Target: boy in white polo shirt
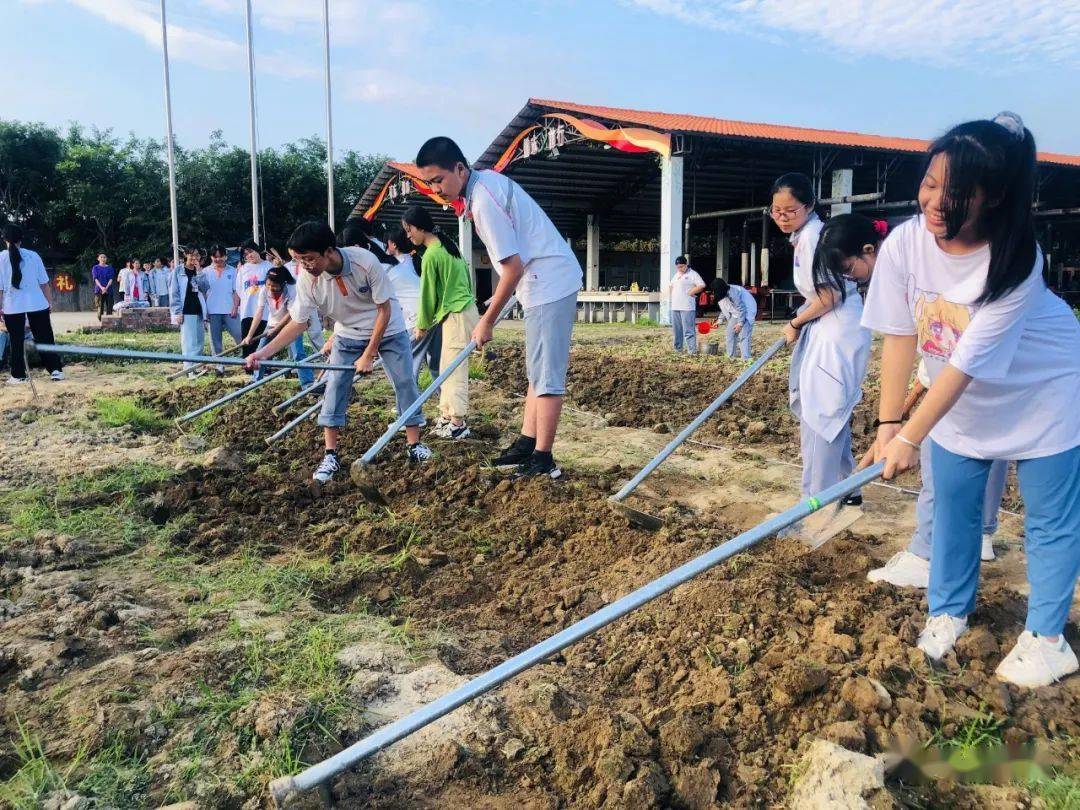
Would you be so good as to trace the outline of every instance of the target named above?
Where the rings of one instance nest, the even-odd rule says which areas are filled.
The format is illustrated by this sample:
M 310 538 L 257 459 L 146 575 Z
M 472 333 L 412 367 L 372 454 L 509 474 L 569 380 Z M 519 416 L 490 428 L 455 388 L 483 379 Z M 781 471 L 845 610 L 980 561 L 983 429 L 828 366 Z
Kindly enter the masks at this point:
M 675 263 L 675 274 L 665 289 L 671 300 L 671 319 L 673 330 L 673 347 L 676 352 L 681 352 L 684 346 L 689 354 L 695 354 L 697 350 L 696 327 L 696 296 L 705 289 L 704 281 L 698 273 L 689 267 L 685 256 L 677 256 Z
M 515 292 L 525 311 L 527 393 L 521 436 L 492 461 L 496 467 L 516 466 L 519 476 L 546 475 L 554 479 L 561 475 L 551 452 L 562 408 L 573 324 L 576 319 L 577 292 L 582 288 L 582 270 L 569 245 L 537 203 L 514 181 L 496 172 L 472 169 L 457 144 L 447 137 L 434 137 L 421 146 L 416 162 L 423 179 L 438 195 L 453 201 L 459 215 L 471 219 L 501 280 L 471 336 L 481 347 L 491 340 L 494 323 L 505 304 Z
M 380 356 L 387 375 L 394 387 L 399 414 L 419 398 L 408 331 L 384 268 L 371 252 L 359 247 L 336 247 L 336 235 L 325 222 L 307 222 L 295 229 L 287 246 L 298 267 L 295 299 L 289 310 L 291 320 L 274 339 L 247 357 L 248 369 L 256 370 L 260 361 L 270 358 L 302 336 L 315 312 L 331 317 L 335 323 L 330 352 L 330 364 L 354 364 L 356 373 L 369 374 Z M 337 452 L 339 431 L 346 423 L 346 413 L 353 390 L 354 372 L 328 371 L 324 400 L 318 423 L 324 427 L 325 455 L 312 477 L 317 484 L 327 483 L 340 468 Z M 407 460 L 419 464 L 433 457 L 429 448 L 420 442 L 421 427 L 426 423 L 420 410 L 406 422 Z

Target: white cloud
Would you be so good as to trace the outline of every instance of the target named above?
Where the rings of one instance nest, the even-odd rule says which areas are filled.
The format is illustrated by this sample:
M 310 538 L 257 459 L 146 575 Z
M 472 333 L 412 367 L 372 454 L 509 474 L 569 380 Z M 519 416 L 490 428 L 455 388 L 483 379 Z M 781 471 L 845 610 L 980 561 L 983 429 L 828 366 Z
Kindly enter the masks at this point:
M 690 24 L 769 37 L 791 33 L 804 38 L 803 46 L 823 45 L 835 49 L 836 56 L 873 56 L 939 65 L 987 65 L 1001 67 L 1008 63 L 1048 62 L 1071 66 L 1080 65 L 1080 4 L 1053 0 L 925 0 L 918 3 L 893 0 L 623 0 L 634 6 Z
M 214 26 L 199 27 L 173 21 L 171 14 L 168 26 L 170 60 L 192 62 L 211 69 L 234 70 L 246 69 L 246 47 L 243 43 L 214 32 Z M 70 4 L 134 34 L 156 50 L 161 48 L 160 4 L 148 0 L 65 0 Z M 259 64 L 259 70 L 286 78 L 308 78 L 321 75 L 317 68 L 288 55 L 264 60 L 265 64 Z

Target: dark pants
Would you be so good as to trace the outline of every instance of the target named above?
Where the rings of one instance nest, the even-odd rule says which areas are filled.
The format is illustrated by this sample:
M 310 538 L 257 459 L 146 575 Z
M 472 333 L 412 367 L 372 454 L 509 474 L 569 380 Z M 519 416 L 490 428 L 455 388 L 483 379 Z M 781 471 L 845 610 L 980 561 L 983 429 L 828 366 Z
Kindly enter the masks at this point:
M 105 293 L 97 293 L 95 296 L 97 307 L 99 321 L 104 314 L 113 315 L 113 292 L 110 290 Z
M 427 353 L 426 362 L 433 379 L 440 374 L 440 363 L 442 344 L 442 325 L 441 323 L 434 326 L 435 334 L 430 344 Z
M 25 331 L 25 323 L 28 318 L 36 344 L 55 343 L 51 324 L 49 308 L 38 311 L 29 313 L 5 314 L 4 319 L 11 340 L 11 376 L 22 379 L 27 377 L 24 349 Z M 40 358 L 49 372 L 63 370 L 59 354 L 42 352 Z
M 245 358 L 258 349 L 258 341 L 256 340 L 244 346 L 241 351 L 243 357 Z M 254 318 L 243 318 L 241 322 L 241 333 L 242 337 L 246 337 L 252 325 Z M 260 321 L 254 337 L 259 337 L 264 334 L 266 326 L 266 321 Z

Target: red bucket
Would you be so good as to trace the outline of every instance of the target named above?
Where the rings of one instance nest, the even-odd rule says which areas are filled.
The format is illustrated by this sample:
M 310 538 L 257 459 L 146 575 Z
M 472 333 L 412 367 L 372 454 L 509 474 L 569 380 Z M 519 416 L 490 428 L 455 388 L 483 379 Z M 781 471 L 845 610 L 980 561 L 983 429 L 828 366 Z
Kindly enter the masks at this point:
M 707 335 L 711 330 L 711 326 L 708 321 L 697 322 L 696 326 L 697 332 L 701 335 Z

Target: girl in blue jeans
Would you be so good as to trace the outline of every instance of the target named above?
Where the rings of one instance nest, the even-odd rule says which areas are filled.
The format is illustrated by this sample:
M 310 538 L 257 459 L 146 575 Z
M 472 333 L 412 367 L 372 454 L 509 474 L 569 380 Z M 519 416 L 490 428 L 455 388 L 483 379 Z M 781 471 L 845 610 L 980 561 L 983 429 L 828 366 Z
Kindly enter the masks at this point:
M 1080 410 L 1074 401 L 1080 388 L 1080 325 L 1063 301 L 1048 290 L 1043 279 L 1044 259 L 1036 240 L 1032 209 L 1036 176 L 1035 139 L 1014 113 L 1003 113 L 992 120 L 973 121 L 956 127 L 931 144 L 918 196 L 921 214 L 896 229 L 882 245 L 864 312 L 863 325 L 884 334 L 876 459 L 884 461 L 886 479 L 918 464 L 920 448 L 928 436 L 935 491 L 927 621 L 917 644 L 931 659 L 942 659 L 966 630 L 977 592 L 984 494 L 993 459 L 1015 460 L 1025 511 L 1025 532 L 1030 592 L 1026 627 L 996 671 L 1000 679 L 1029 689 L 1048 685 L 1078 670 L 1078 660 L 1063 634 L 1080 566 Z M 904 397 L 917 352 L 922 355 L 932 382 L 923 405 L 901 425 Z

